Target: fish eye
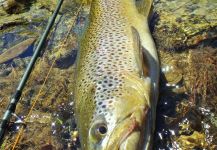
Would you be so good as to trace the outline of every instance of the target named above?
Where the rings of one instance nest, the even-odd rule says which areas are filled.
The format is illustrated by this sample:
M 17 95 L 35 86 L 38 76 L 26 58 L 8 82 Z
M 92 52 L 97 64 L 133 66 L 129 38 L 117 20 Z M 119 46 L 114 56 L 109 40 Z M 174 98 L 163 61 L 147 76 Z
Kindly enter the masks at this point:
M 98 126 L 97 131 L 100 135 L 105 135 L 107 132 L 107 126 L 104 124 L 102 124 Z
M 90 137 L 93 141 L 94 139 L 96 143 L 100 142 L 106 135 L 108 132 L 108 128 L 106 120 L 102 117 L 100 116 L 92 122 L 91 127 L 89 131 Z
M 92 136 L 93 138 L 97 139 L 97 141 L 103 140 L 101 139 L 104 137 L 105 137 L 108 131 L 107 125 L 103 122 L 102 122 L 95 124 L 91 130 Z

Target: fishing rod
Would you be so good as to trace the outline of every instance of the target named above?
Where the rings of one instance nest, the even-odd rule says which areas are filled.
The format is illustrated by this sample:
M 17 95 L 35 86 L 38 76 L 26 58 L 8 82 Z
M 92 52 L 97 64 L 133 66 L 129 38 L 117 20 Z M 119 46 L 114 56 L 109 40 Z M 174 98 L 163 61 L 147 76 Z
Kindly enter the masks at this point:
M 40 39 L 39 43 L 36 48 L 32 57 L 23 75 L 16 90 L 14 95 L 13 95 L 9 104 L 3 116 L 2 121 L 0 125 L 0 145 L 2 145 L 4 136 L 6 130 L 10 119 L 13 113 L 15 112 L 16 106 L 22 94 L 22 92 L 27 82 L 32 71 L 36 61 L 39 56 L 39 55 L 43 48 L 43 45 L 55 21 L 55 20 L 63 2 L 63 0 L 59 0 L 59 1 L 55 10 L 48 23 L 44 33 L 43 34 Z

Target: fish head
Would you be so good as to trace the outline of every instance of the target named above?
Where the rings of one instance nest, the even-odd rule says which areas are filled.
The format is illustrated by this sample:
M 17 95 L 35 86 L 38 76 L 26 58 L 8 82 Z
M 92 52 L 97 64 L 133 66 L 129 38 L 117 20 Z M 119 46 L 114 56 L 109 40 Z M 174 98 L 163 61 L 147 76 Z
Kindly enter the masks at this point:
M 112 105 L 107 104 L 102 113 L 96 113 L 90 125 L 88 136 L 88 140 L 87 144 L 88 150 L 136 150 L 144 146 L 144 135 L 146 131 L 145 126 L 147 118 L 150 108 L 147 102 L 148 94 L 149 92 L 144 93 L 142 92 L 146 87 L 141 84 L 136 85 L 128 85 L 124 87 L 121 96 L 117 96 L 118 94 L 114 92 L 112 93 L 113 97 L 112 98 L 113 102 Z M 118 91 L 117 89 L 113 91 Z M 148 141 L 146 145 L 150 143 L 148 143 Z M 104 100 L 109 101 L 110 100 Z M 135 84 L 135 80 L 134 83 Z
M 137 107 L 133 112 L 129 112 L 126 116 L 119 118 L 117 122 L 112 124 L 112 123 L 106 121 L 105 116 L 98 116 L 92 123 L 89 132 L 88 146 L 91 147 L 88 149 L 103 150 L 136 150 L 141 146 L 143 138 L 141 137 L 143 134 L 143 130 L 142 128 L 145 122 L 145 117 L 147 116 L 148 108 L 141 107 Z M 114 116 L 113 120 L 117 119 Z

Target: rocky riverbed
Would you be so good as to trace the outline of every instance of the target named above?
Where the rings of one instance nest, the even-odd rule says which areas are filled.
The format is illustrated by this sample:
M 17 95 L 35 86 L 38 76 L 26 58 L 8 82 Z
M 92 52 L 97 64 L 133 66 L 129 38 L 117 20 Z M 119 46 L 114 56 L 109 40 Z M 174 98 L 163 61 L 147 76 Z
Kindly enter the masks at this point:
M 13 148 L 20 149 L 75 149 L 79 147 L 73 109 L 73 88 L 74 80 L 73 76 L 74 70 L 74 64 L 77 53 L 78 46 L 77 41 L 77 36 L 74 32 L 74 25 L 80 29 L 76 16 L 78 11 L 78 5 L 69 0 L 64 2 L 60 13 L 57 18 L 51 33 L 48 38 L 44 46 L 44 50 L 36 64 L 18 105 L 15 114 L 12 118 L 8 128 L 4 143 L 2 144 L 1 149 L 11 149 Z M 50 17 L 56 5 L 56 1 L 49 0 L 45 1 L 28 1 L 28 3 L 23 1 L 1 1 L 0 16 L 0 61 L 0 111 L 1 117 L 6 108 L 10 99 L 31 57 L 38 42 L 38 39 L 43 32 Z M 44 87 L 43 83 L 50 69 L 50 73 Z M 14 3 L 10 8 L 8 3 Z M 24 128 L 24 132 L 21 132 L 21 128 Z M 19 136 L 19 142 L 15 142 Z
M 160 98 L 157 110 L 157 123 L 155 139 L 156 149 L 200 149 L 216 149 L 217 145 L 216 141 L 217 137 L 216 133 L 217 129 L 216 122 L 217 110 L 215 106 L 217 103 L 217 99 L 216 95 L 217 91 L 217 70 L 217 45 L 216 41 L 217 37 L 217 12 L 216 10 L 217 2 L 212 0 L 195 0 L 191 1 L 185 0 L 181 1 L 173 0 L 160 0 L 155 2 L 155 17 L 152 22 L 154 25 L 153 34 L 159 53 L 162 69 L 161 83 Z

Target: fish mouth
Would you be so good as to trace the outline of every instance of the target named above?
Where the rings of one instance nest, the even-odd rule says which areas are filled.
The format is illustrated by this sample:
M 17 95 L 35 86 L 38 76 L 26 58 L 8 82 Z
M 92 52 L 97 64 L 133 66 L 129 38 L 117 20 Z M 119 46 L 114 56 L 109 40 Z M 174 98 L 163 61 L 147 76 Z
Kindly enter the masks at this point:
M 137 150 L 140 148 L 141 136 L 141 132 L 142 132 L 141 128 L 143 124 L 144 120 L 146 117 L 146 116 L 148 109 L 141 109 L 137 111 L 132 113 L 131 113 L 119 121 L 118 121 L 117 125 L 111 134 L 110 134 L 108 142 L 106 146 L 105 150 Z
M 119 148 L 119 150 L 138 150 L 139 148 L 140 134 L 141 134 L 140 131 L 133 131 L 135 132 L 131 132 L 131 133 L 121 144 Z
M 134 127 L 133 125 L 131 131 L 129 129 L 128 132 L 124 133 L 126 134 L 122 139 L 119 146 L 119 150 L 137 150 L 139 146 L 140 137 L 140 133 L 141 131 L 139 130 L 140 126 L 139 128 L 138 123 L 136 123 L 135 125 L 134 123 Z

